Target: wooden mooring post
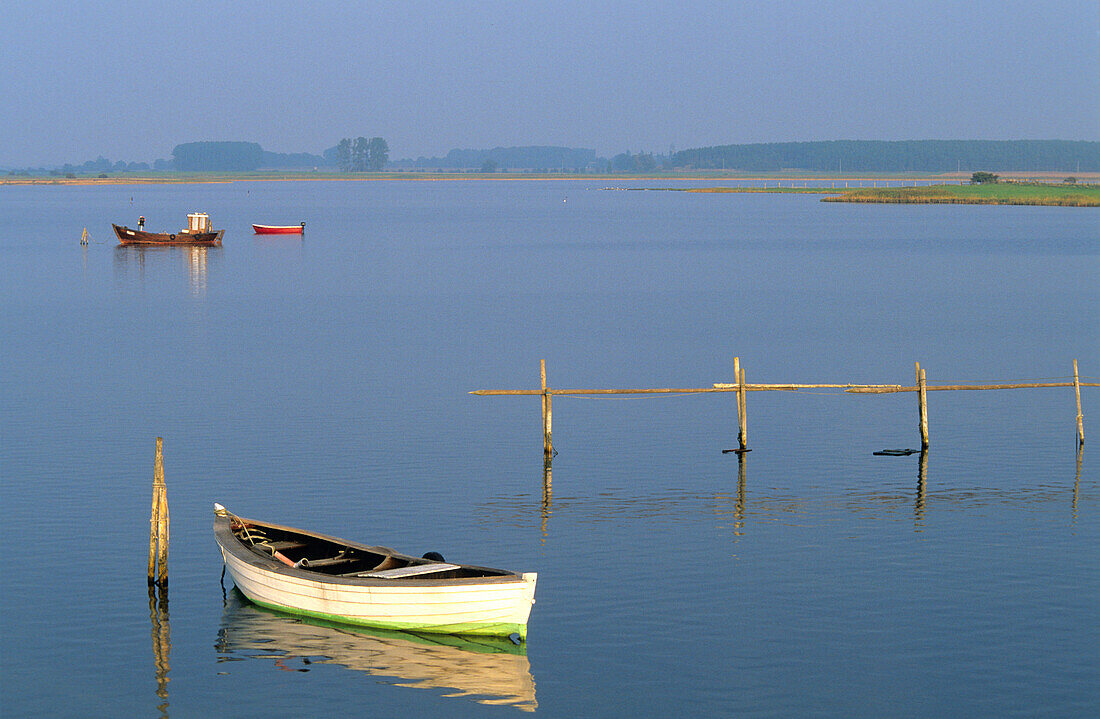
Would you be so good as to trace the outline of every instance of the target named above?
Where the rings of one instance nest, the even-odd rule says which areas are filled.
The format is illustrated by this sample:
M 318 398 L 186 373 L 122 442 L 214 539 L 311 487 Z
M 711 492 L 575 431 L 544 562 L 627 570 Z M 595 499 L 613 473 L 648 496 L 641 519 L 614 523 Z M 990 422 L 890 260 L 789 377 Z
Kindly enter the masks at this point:
M 913 386 L 879 384 L 825 383 L 808 384 L 792 383 L 747 383 L 739 357 L 734 357 L 735 382 L 731 383 L 714 383 L 711 387 L 699 388 L 577 389 L 552 389 L 547 386 L 545 360 L 540 361 L 541 388 L 525 390 L 473 390 L 470 394 L 482 396 L 511 396 L 540 395 L 542 401 L 544 456 L 547 464 L 555 453 L 552 442 L 552 396 L 557 395 L 680 395 L 719 392 L 732 392 L 736 394 L 738 418 L 738 449 L 722 451 L 741 453 L 751 451 L 747 445 L 747 392 L 798 391 L 804 389 L 840 389 L 847 393 L 882 394 L 915 392 L 918 400 L 918 424 L 922 449 L 929 448 L 929 431 L 927 393 L 934 391 L 959 391 L 1073 387 L 1076 393 L 1077 407 L 1076 419 L 1077 445 L 1082 447 L 1084 440 L 1080 393 L 1080 387 L 1100 387 L 1100 382 L 1080 382 L 1075 359 L 1073 381 L 1037 382 L 1022 382 L 986 384 L 927 385 L 925 370 L 915 363 L 915 382 Z
M 738 422 L 738 450 L 734 450 L 739 454 L 749 451 L 747 447 L 747 409 L 745 384 L 745 373 L 743 368 L 741 368 L 739 357 L 734 357 L 734 374 L 737 387 L 736 391 Z
M 542 396 L 542 408 L 544 451 L 544 459 L 547 463 L 551 460 L 554 452 L 552 441 L 552 395 L 551 391 L 547 386 L 545 359 L 540 361 L 540 369 Z
M 1083 422 L 1083 417 L 1081 405 L 1080 388 L 1081 385 L 1079 380 L 1077 359 L 1073 359 L 1073 371 L 1074 385 L 1076 400 L 1076 419 L 1077 441 L 1078 448 L 1084 445 Z
M 147 576 L 149 585 L 156 584 L 162 587 L 166 586 L 168 581 L 167 569 L 169 540 L 169 515 L 163 464 L 163 439 L 157 436 L 155 449 L 153 491 L 150 524 L 150 539 Z
M 920 367 L 920 363 L 916 362 L 916 379 L 918 390 L 918 415 L 922 449 L 927 449 L 929 446 L 927 404 L 927 389 L 925 375 L 925 371 Z

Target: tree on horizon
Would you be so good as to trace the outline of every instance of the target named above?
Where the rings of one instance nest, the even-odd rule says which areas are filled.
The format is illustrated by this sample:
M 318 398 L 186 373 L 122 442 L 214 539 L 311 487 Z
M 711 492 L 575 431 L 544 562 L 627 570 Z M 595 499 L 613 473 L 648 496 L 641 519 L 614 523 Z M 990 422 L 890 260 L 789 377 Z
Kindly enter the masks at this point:
M 351 141 L 347 137 L 339 141 L 336 146 L 336 163 L 341 171 L 348 172 L 351 170 Z
M 367 151 L 367 165 L 370 170 L 375 171 L 379 171 L 383 169 L 389 158 L 389 149 L 387 141 L 381 137 L 374 137 L 369 140 Z
M 352 146 L 352 171 L 357 172 L 361 172 L 368 169 L 369 141 L 364 137 L 360 136 L 355 139 Z

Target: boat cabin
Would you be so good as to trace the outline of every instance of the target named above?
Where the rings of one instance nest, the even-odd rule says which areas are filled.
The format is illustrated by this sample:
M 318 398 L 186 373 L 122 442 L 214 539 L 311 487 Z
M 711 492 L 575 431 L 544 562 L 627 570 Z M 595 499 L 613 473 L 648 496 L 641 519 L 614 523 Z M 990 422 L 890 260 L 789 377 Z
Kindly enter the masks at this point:
M 196 212 L 187 214 L 188 220 L 188 227 L 181 232 L 188 234 L 195 234 L 206 233 L 211 231 L 210 219 L 207 213 L 200 213 Z

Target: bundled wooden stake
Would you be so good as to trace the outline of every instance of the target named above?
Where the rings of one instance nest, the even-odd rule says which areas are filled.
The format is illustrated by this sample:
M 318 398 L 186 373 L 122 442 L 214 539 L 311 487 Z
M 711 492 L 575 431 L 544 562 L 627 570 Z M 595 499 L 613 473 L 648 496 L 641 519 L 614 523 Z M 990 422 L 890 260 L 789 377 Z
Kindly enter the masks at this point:
M 161 586 L 167 585 L 167 568 L 169 537 L 169 517 L 163 463 L 163 439 L 157 436 L 155 450 L 153 492 L 150 525 L 150 540 L 147 578 L 150 585 L 155 583 Z

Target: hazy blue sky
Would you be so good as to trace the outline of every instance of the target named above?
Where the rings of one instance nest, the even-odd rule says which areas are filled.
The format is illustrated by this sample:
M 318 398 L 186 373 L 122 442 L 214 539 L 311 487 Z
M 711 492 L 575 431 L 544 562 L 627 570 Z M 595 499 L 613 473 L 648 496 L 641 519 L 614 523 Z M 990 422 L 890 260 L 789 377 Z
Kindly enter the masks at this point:
M 345 136 L 384 136 L 395 158 L 446 153 L 449 148 L 549 144 L 595 148 L 601 154 L 746 142 L 837 139 L 1100 139 L 1100 4 L 1096 0 L 841 2 L 481 2 L 124 2 L 31 2 L 7 0 L 0 9 L 0 167 L 79 162 L 102 154 L 113 160 L 144 161 L 169 156 L 174 144 L 198 140 L 250 140 L 274 151 L 320 151 Z

